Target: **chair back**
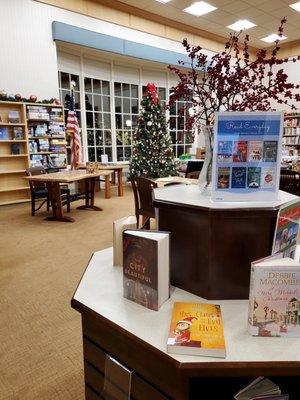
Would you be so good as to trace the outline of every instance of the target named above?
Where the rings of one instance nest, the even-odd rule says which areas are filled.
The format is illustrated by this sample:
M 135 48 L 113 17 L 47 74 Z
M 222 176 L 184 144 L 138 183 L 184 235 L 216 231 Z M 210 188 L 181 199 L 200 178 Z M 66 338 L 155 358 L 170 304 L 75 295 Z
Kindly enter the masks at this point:
M 157 183 L 150 179 L 142 177 L 137 177 L 130 180 L 132 185 L 134 196 L 136 213 L 139 212 L 150 217 L 155 218 L 155 211 L 153 205 L 153 188 L 157 188 Z
M 26 169 L 25 173 L 26 173 L 27 176 L 34 176 L 44 174 L 46 174 L 46 170 L 42 166 L 40 167 L 33 167 Z M 33 192 L 35 188 L 36 189 L 42 189 L 46 187 L 45 183 L 41 182 L 37 182 L 29 181 L 30 188 Z
M 287 192 L 300 196 L 300 173 L 290 170 L 286 170 L 282 169 L 280 175 L 280 189 Z
M 185 175 L 186 178 L 190 177 L 189 174 L 193 172 L 199 172 L 199 175 L 202 169 L 204 161 L 188 161 L 186 170 Z

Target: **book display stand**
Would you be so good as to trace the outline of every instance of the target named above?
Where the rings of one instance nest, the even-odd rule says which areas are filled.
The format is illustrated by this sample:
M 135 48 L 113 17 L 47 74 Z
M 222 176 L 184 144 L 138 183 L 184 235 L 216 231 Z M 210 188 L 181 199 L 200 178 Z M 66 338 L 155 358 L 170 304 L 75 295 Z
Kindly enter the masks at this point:
M 248 300 L 223 300 L 218 302 L 222 309 L 226 350 L 226 359 L 221 358 L 167 354 L 167 340 L 173 306 L 174 302 L 203 302 L 204 299 L 175 287 L 171 287 L 171 296 L 157 312 L 150 310 L 124 298 L 122 283 L 122 268 L 113 267 L 113 252 L 110 248 L 95 253 L 92 257 L 71 302 L 73 308 L 81 313 L 82 324 L 86 400 L 99 399 L 104 387 L 107 376 L 106 361 L 108 355 L 119 363 L 120 376 L 131 375 L 130 388 L 130 398 L 137 400 L 167 400 L 194 400 L 202 398 L 202 394 L 209 393 L 209 398 L 218 399 L 221 390 L 223 399 L 231 399 L 238 390 L 258 376 L 267 376 L 282 388 L 284 394 L 289 392 L 292 400 L 299 398 L 300 355 L 297 350 L 300 345 L 300 338 L 289 338 L 288 343 L 285 338 L 252 337 L 247 331 Z M 125 387 L 115 379 L 111 379 L 119 389 Z M 127 378 L 126 388 L 129 387 Z

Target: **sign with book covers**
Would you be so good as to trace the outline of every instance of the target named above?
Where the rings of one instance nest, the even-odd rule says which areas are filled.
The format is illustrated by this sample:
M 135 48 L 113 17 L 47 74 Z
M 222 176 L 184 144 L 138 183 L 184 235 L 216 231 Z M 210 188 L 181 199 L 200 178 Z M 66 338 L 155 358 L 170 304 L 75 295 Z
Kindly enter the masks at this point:
M 281 148 L 282 138 L 283 116 L 282 112 L 216 112 L 212 182 L 212 200 L 217 201 L 274 201 L 278 199 L 278 193 L 280 174 Z

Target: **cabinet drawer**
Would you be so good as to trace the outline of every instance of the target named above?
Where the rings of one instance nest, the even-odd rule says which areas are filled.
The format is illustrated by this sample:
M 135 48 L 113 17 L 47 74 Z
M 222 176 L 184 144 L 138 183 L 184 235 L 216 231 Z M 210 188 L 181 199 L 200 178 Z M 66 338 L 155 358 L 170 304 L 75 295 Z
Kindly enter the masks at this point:
M 103 390 L 104 380 L 105 362 L 106 352 L 87 338 L 85 336 L 83 340 L 84 358 L 85 381 L 95 392 L 99 393 Z M 131 389 L 131 396 L 132 400 L 169 400 L 171 399 L 160 392 L 160 391 L 133 371 Z M 122 364 L 122 360 L 119 360 Z

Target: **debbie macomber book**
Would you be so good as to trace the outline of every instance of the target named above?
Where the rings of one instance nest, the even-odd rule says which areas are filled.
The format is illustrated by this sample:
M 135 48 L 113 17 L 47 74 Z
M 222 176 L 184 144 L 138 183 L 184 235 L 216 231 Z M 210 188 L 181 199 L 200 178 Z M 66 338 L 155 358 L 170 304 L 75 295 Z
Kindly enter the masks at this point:
M 262 259 L 252 263 L 251 268 L 250 290 L 249 301 L 248 329 L 249 333 L 255 336 L 299 337 L 300 337 L 300 264 L 296 261 L 287 257 L 282 259 L 283 253 L 278 253 L 276 255 Z
M 123 237 L 123 293 L 124 297 L 150 309 L 157 311 L 163 302 L 169 298 L 169 232 L 134 230 L 124 230 Z
M 169 353 L 180 354 L 219 357 L 225 358 L 226 355 L 221 310 L 219 305 L 204 303 L 188 303 L 174 302 L 170 328 L 167 344 L 167 350 Z

